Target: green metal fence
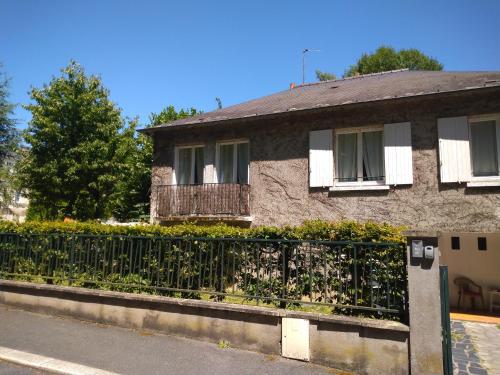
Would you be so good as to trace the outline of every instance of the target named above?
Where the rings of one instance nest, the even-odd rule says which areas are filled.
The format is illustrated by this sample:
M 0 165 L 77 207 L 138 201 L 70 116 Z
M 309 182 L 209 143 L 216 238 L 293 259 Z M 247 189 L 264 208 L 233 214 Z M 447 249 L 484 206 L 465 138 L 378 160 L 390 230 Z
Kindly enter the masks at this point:
M 442 336 L 443 365 L 444 375 L 452 375 L 453 373 L 452 351 L 451 334 L 450 312 L 449 299 L 448 274 L 448 266 L 439 266 L 440 278 L 440 288 L 441 310 Z
M 186 298 L 204 298 L 220 301 L 224 299 L 233 301 L 234 297 L 257 304 L 266 303 L 282 307 L 305 305 L 325 305 L 347 314 L 360 314 L 404 320 L 407 281 L 405 248 L 400 244 L 322 241 L 282 240 L 227 238 L 186 238 L 88 235 L 82 234 L 26 234 L 0 233 L 0 277 L 11 279 L 134 292 L 148 291 L 157 294 L 178 296 Z

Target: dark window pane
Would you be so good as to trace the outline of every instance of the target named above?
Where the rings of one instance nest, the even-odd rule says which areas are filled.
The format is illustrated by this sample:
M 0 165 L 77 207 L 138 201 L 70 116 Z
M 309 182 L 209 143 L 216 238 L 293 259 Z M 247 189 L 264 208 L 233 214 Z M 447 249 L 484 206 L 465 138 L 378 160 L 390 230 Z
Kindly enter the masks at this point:
M 194 179 L 193 183 L 196 184 L 202 184 L 203 182 L 204 160 L 204 148 L 202 147 L 199 147 L 195 148 L 195 160 L 194 175 Z
M 497 139 L 496 130 L 496 125 L 495 121 L 481 121 L 483 122 L 473 123 L 470 127 L 471 140 L 472 166 L 474 176 L 493 176 L 498 175 Z
M 478 250 L 482 251 L 486 251 L 487 249 L 487 242 L 486 237 L 478 237 Z
M 249 143 L 241 143 L 237 145 L 237 182 L 241 184 L 247 184 L 248 182 L 249 155 Z
M 451 244 L 452 250 L 460 250 L 460 238 L 458 237 L 451 237 Z

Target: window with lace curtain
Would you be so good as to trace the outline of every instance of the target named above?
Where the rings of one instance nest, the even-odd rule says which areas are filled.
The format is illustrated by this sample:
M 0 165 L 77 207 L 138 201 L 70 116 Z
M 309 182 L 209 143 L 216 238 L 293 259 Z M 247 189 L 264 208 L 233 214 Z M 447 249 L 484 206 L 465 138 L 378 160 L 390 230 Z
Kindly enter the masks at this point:
M 384 151 L 383 128 L 377 128 L 357 129 L 351 129 L 341 130 L 336 132 L 336 185 L 360 185 L 383 184 L 385 179 L 384 162 Z
M 195 184 L 202 184 L 204 179 L 203 177 L 205 164 L 204 161 L 204 146 L 181 146 L 175 148 L 174 172 L 173 176 L 174 184 L 180 185 Z
M 230 183 L 249 184 L 249 145 L 248 141 L 231 141 L 229 142 L 221 142 L 217 144 L 216 157 L 216 178 L 218 183 Z

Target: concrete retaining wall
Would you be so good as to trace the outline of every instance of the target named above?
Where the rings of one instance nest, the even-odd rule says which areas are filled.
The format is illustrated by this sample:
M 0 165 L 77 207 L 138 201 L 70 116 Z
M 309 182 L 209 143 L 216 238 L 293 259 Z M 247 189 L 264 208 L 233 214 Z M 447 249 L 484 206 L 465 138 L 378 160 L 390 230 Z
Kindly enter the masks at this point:
M 143 330 L 150 330 L 208 341 L 215 342 L 222 340 L 228 341 L 232 347 L 251 350 L 269 354 L 281 354 L 281 321 L 283 317 L 308 319 L 310 323 L 309 333 L 311 362 L 361 374 L 409 374 L 408 350 L 409 328 L 402 324 L 395 322 L 289 311 L 276 309 L 136 294 L 114 292 L 0 280 L 0 303 L 32 311 Z

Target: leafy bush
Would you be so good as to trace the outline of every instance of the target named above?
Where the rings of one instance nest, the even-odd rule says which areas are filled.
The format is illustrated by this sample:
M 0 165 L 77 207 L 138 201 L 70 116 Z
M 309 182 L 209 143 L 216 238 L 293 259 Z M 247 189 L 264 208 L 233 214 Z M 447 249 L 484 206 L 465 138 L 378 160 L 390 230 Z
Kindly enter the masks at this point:
M 6 277 L 29 281 L 44 279 L 51 283 L 136 293 L 144 291 L 166 295 L 200 299 L 208 294 L 210 299 L 220 301 L 228 296 L 239 297 L 251 302 L 257 301 L 276 306 L 296 308 L 307 302 L 331 304 L 338 312 L 351 315 L 363 313 L 357 306 L 396 309 L 403 308 L 406 283 L 404 240 L 400 228 L 371 222 L 361 223 L 351 221 L 329 222 L 314 220 L 299 226 L 240 228 L 225 225 L 201 226 L 190 223 L 169 227 L 153 226 L 111 226 L 94 223 L 29 222 L 22 224 L 0 222 L 0 271 Z M 394 314 L 384 314 L 375 317 L 394 318 Z M 255 241 L 250 239 L 264 239 L 269 241 Z M 395 245 L 380 245 L 381 242 Z
M 298 226 L 261 226 L 249 228 L 243 228 L 219 224 L 208 226 L 197 225 L 196 223 L 185 223 L 168 227 L 155 225 L 116 226 L 102 224 L 95 222 L 30 221 L 21 224 L 0 220 L 0 233 L 41 234 L 51 234 L 55 233 L 68 234 L 113 235 L 184 237 L 236 238 L 284 239 L 309 240 L 349 241 L 364 242 L 385 242 L 404 243 L 404 237 L 402 233 L 402 227 L 395 227 L 385 223 L 347 221 L 331 222 L 319 220 L 309 220 Z

